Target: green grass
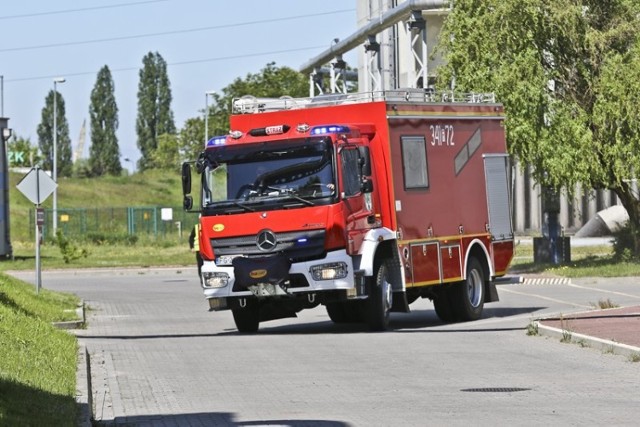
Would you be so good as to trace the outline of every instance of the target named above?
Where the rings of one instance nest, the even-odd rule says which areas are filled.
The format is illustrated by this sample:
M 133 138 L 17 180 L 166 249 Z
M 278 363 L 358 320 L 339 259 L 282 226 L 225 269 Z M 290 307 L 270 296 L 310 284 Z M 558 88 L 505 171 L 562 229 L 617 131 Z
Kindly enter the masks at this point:
M 150 241 L 142 241 L 133 245 L 119 244 L 112 245 L 108 244 L 102 245 L 91 244 L 81 241 L 72 241 L 75 245 L 88 251 L 88 255 L 74 260 L 66 264 L 59 247 L 51 243 L 43 244 L 40 249 L 41 265 L 43 270 L 48 269 L 118 267 L 149 267 L 172 266 L 196 266 L 194 254 L 190 250 L 185 238 L 185 242 L 176 240 Z M 35 270 L 35 244 L 30 242 L 15 242 L 13 246 L 14 252 L 14 260 L 7 259 L 0 262 L 0 271 L 15 270 Z
M 37 296 L 34 287 L 0 273 L 0 348 L 2 352 L 0 359 L 0 425 L 38 426 L 43 425 L 75 426 L 77 408 L 75 400 L 77 353 L 77 342 L 74 336 L 52 326 L 51 322 L 76 319 L 75 310 L 79 300 L 75 296 L 41 290 Z
M 543 273 L 567 277 L 611 277 L 640 276 L 640 262 L 625 262 L 617 260 L 613 255 L 612 245 L 604 245 L 571 248 L 571 262 L 561 265 L 533 263 L 533 245 L 521 243 L 516 245 L 514 260 L 509 270 L 511 274 L 534 273 Z

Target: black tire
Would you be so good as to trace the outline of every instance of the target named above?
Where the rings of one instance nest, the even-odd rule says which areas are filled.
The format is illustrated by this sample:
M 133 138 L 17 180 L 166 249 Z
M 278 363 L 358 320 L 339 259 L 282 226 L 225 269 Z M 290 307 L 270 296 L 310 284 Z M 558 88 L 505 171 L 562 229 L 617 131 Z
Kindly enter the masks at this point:
M 326 310 L 331 320 L 335 323 L 358 323 L 363 321 L 360 308 L 359 302 L 355 301 L 351 302 L 335 302 L 326 304 Z
M 457 316 L 452 303 L 451 298 L 451 288 L 447 287 L 441 289 L 433 300 L 434 308 L 436 313 L 440 320 L 446 323 L 451 323 L 457 321 Z
M 389 267 L 387 261 L 383 261 L 377 268 L 376 273 L 370 286 L 370 294 L 367 303 L 367 323 L 371 331 L 383 331 L 389 328 L 389 324 L 390 312 L 393 301 L 393 296 L 392 287 L 389 278 Z
M 469 260 L 467 267 L 467 276 L 466 280 L 456 284 L 452 291 L 453 301 L 455 301 L 454 308 L 456 312 L 458 319 L 462 321 L 472 321 L 480 318 L 483 310 L 485 295 L 485 281 L 483 268 L 478 260 L 472 257 Z
M 233 316 L 235 324 L 239 332 L 244 333 L 254 333 L 258 331 L 259 327 L 259 307 L 257 304 L 247 301 L 246 307 L 232 309 Z
M 203 264 L 203 260 L 199 252 L 196 252 L 196 259 L 198 276 L 201 278 L 202 276 L 202 272 L 201 272 Z
M 343 305 L 339 302 L 335 302 L 333 303 L 326 303 L 326 309 L 327 313 L 332 322 L 338 324 L 343 323 L 347 323 L 347 318 L 344 308 L 343 310 Z

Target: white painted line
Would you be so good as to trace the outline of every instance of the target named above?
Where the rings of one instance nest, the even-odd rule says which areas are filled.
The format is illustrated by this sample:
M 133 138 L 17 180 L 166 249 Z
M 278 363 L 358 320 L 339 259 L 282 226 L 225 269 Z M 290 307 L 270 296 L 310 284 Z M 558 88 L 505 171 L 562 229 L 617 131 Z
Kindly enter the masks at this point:
M 568 284 L 568 286 L 574 287 L 576 288 L 590 290 L 622 296 L 636 299 L 640 299 L 640 295 L 627 294 L 627 293 L 620 292 L 603 289 L 592 287 L 583 286 L 574 284 Z
M 548 297 L 541 295 L 523 292 L 516 291 L 510 288 L 500 288 L 500 292 L 504 292 L 516 294 L 525 296 L 529 296 L 544 300 L 576 307 L 591 309 L 593 309 L 593 306 L 584 305 Z

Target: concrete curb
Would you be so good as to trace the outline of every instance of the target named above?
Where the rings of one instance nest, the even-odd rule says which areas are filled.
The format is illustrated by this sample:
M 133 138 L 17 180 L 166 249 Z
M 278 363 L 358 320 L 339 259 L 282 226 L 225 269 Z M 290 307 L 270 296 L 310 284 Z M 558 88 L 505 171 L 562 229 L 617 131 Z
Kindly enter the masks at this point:
M 90 360 L 89 352 L 85 345 L 79 342 L 78 347 L 78 354 L 76 374 L 76 401 L 78 408 L 78 414 L 77 425 L 84 427 L 92 427 L 93 411 Z M 53 322 L 54 326 L 60 329 L 69 331 L 73 334 L 73 331 L 84 327 L 86 321 L 85 312 L 85 304 L 83 300 L 80 305 L 76 308 L 76 313 L 79 319 L 74 321 L 57 322 Z
M 76 314 L 79 320 L 58 322 L 53 322 L 53 325 L 58 328 L 64 330 L 70 330 L 79 329 L 83 327 L 85 323 L 85 306 L 83 300 L 80 305 L 76 309 Z
M 557 328 L 545 325 L 541 323 L 545 319 L 541 319 L 534 322 L 539 334 L 560 340 L 566 340 L 572 343 L 577 344 L 586 343 L 588 347 L 598 349 L 604 352 L 621 355 L 628 357 L 633 357 L 640 356 L 640 348 L 624 344 L 609 340 L 602 339 L 574 332 L 570 330 Z
M 77 372 L 76 395 L 76 400 L 78 407 L 78 425 L 82 427 L 91 427 L 93 418 L 92 413 L 93 404 L 92 401 L 91 380 L 90 359 L 88 350 L 84 344 L 79 344 Z

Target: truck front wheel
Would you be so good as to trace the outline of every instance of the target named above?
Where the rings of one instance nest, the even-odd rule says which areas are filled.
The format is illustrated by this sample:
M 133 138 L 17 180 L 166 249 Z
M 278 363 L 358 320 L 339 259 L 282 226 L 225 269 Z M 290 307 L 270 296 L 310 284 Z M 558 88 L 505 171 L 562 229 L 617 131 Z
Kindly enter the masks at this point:
M 382 331 L 387 329 L 389 325 L 390 310 L 392 306 L 393 300 L 392 286 L 389 280 L 389 267 L 387 261 L 383 261 L 378 267 L 370 287 L 370 294 L 367 303 L 367 322 L 371 331 Z
M 359 302 L 346 302 L 342 301 L 340 302 L 326 303 L 326 309 L 328 314 L 333 323 L 357 323 L 363 321 L 360 308 Z
M 456 302 L 455 308 L 457 313 L 457 317 L 462 321 L 470 321 L 479 319 L 482 313 L 484 304 L 484 274 L 483 269 L 480 263 L 477 259 L 472 257 L 469 260 L 467 268 L 467 279 L 459 283 L 452 289 L 454 298 Z
M 245 307 L 233 308 L 232 311 L 235 324 L 239 332 L 244 333 L 253 333 L 258 331 L 259 325 L 259 307 L 257 303 L 247 300 L 247 304 Z

